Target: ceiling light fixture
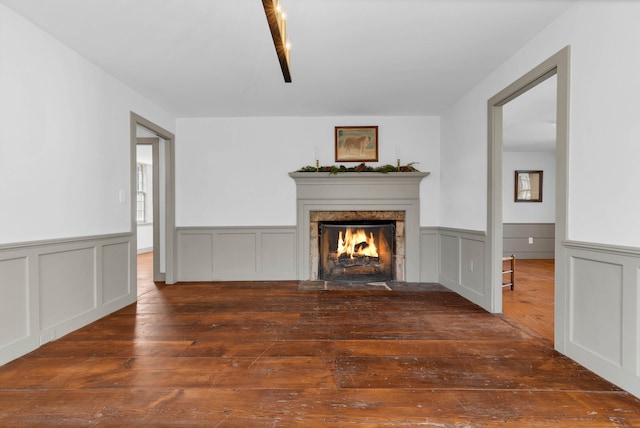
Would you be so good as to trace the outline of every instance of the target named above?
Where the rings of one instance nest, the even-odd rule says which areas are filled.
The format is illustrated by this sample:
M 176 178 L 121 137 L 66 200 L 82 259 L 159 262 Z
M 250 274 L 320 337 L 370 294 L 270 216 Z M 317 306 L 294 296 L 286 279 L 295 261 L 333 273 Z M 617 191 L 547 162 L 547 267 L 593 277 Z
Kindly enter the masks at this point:
M 291 45 L 286 33 L 286 12 L 278 0 L 262 0 L 263 5 L 268 23 L 282 71 L 285 82 L 291 83 L 290 62 L 289 63 Z

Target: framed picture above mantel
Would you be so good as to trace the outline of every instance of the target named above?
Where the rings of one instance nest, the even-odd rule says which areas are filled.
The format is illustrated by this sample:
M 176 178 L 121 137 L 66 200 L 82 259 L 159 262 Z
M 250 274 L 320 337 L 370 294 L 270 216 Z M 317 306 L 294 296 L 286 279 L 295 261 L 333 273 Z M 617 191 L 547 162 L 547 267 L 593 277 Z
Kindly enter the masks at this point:
M 514 202 L 542 202 L 543 178 L 543 171 L 539 170 L 515 170 L 515 185 Z
M 378 126 L 335 126 L 335 162 L 378 162 Z

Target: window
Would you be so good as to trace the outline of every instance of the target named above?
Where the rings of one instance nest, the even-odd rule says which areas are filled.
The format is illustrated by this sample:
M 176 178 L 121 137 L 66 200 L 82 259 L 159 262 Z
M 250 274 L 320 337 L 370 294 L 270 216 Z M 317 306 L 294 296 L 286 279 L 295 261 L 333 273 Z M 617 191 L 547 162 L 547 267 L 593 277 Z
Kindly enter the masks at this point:
M 142 223 L 146 221 L 146 192 L 145 194 L 146 186 L 146 165 L 141 163 L 137 163 L 136 174 L 137 205 L 136 212 L 136 219 L 138 223 Z

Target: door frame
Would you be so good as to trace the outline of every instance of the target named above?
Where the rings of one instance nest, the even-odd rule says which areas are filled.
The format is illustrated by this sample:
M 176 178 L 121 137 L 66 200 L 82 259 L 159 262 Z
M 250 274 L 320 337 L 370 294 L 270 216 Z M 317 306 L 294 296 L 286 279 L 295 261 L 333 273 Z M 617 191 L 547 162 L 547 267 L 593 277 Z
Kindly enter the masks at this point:
M 507 103 L 553 75 L 557 75 L 556 110 L 556 162 L 555 265 L 554 345 L 561 352 L 566 349 L 567 317 L 568 311 L 566 306 L 568 285 L 566 277 L 567 261 L 565 243 L 567 238 L 569 129 L 570 71 L 570 46 L 567 46 L 531 70 L 488 100 L 488 175 L 487 252 L 489 265 L 486 270 L 486 280 L 490 286 L 490 299 L 491 312 L 498 313 L 502 311 L 502 254 L 503 250 L 502 211 L 503 123 L 502 108 Z
M 134 269 L 133 277 L 137 279 L 137 236 L 136 203 L 136 147 L 138 143 L 137 128 L 141 126 L 165 141 L 164 146 L 164 174 L 162 178 L 158 171 L 160 166 L 159 161 L 156 157 L 158 150 L 154 150 L 154 209 L 153 243 L 154 263 L 153 281 L 163 281 L 167 284 L 172 284 L 176 282 L 176 257 L 175 200 L 175 135 L 134 112 L 130 112 L 131 166 L 131 229 L 133 236 L 134 247 L 131 252 L 131 265 Z M 164 230 L 165 238 L 165 274 L 161 273 L 159 257 L 160 249 L 160 227 L 159 216 L 161 208 L 159 204 L 159 197 L 160 179 L 164 179 L 164 208 L 165 226 Z

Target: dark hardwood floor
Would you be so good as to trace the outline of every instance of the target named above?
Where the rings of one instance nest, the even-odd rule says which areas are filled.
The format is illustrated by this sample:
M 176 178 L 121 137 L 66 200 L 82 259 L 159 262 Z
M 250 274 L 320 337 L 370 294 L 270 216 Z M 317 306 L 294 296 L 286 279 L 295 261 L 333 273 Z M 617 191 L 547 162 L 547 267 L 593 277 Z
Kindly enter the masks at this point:
M 520 322 L 520 327 L 529 329 L 547 339 L 553 343 L 554 337 L 554 259 L 533 260 L 523 259 L 516 260 L 515 279 L 515 286 L 513 291 L 508 287 L 503 287 L 503 314 L 511 321 Z
M 640 427 L 640 401 L 554 351 L 548 338 L 508 316 L 493 316 L 450 291 L 298 291 L 296 281 L 153 284 L 144 256 L 140 267 L 139 302 L 45 346 L 0 368 L 0 426 L 83 426 L 328 427 L 428 426 L 433 427 Z M 526 285 L 521 281 L 512 293 L 523 293 Z

